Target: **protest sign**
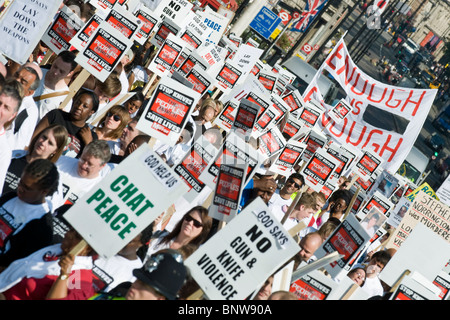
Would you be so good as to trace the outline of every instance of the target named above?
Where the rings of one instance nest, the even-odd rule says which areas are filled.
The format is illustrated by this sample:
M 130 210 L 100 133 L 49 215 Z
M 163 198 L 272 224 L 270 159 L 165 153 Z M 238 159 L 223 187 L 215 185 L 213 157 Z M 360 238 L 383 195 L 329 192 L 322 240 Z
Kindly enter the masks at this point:
M 395 228 L 397 228 L 399 225 L 401 221 L 405 216 L 411 204 L 409 200 L 405 198 L 401 198 L 394 208 L 391 212 L 387 221 L 388 224 Z
M 415 198 L 405 216 L 401 221 L 399 226 L 394 233 L 386 247 L 390 248 L 391 247 L 397 249 L 401 247 L 403 242 L 408 238 L 410 233 L 419 223 L 423 224 L 447 242 L 450 242 L 450 208 L 441 202 L 429 196 L 425 192 L 420 191 Z
M 270 97 L 270 101 L 272 102 L 272 106 L 278 111 L 279 116 L 275 118 L 275 123 L 278 124 L 284 116 L 288 113 L 290 109 L 288 105 L 282 100 L 280 96 L 275 94 L 271 94 Z
M 425 279 L 417 279 L 417 272 L 412 275 L 406 275 L 402 280 L 398 286 L 394 291 L 388 300 L 405 301 L 409 301 L 414 300 L 418 301 L 425 300 L 440 300 L 436 294 L 436 288 L 433 288 L 433 284 Z
M 320 132 L 315 128 L 313 128 L 309 133 L 306 139 L 305 140 L 307 147 L 302 156 L 302 160 L 308 161 L 314 154 L 319 148 L 324 148 L 328 141 L 328 139 L 325 135 Z
M 226 17 L 214 11 L 208 6 L 206 6 L 204 11 L 200 12 L 199 14 L 201 18 L 203 23 L 208 27 L 209 34 L 206 41 L 217 45 L 222 37 L 230 20 L 230 17 Z
M 155 35 L 150 39 L 150 43 L 156 46 L 156 47 L 160 47 L 164 42 L 168 35 L 171 34 L 177 35 L 180 31 L 181 27 L 177 23 L 172 20 L 168 18 L 166 18 L 160 22 L 156 27 L 155 31 Z
M 346 116 L 349 115 L 353 108 L 345 99 L 341 99 L 328 113 L 332 120 L 339 124 L 340 123 L 341 123 Z
M 185 77 L 188 81 L 192 83 L 194 91 L 200 93 L 202 97 L 212 86 L 213 82 L 214 82 L 212 77 L 210 76 L 208 72 L 197 66 L 194 66 L 186 75 Z
M 376 181 L 376 180 L 381 173 L 381 169 L 379 169 L 374 172 L 366 181 L 361 178 L 354 172 L 353 171 L 350 175 L 351 182 L 353 180 L 355 185 L 360 187 L 363 192 L 367 195 L 372 189 L 373 186 Z
M 278 77 L 272 72 L 267 70 L 263 70 L 261 71 L 260 71 L 257 77 L 258 79 L 271 94 L 275 89 L 275 85 Z
M 364 180 L 367 181 L 371 175 L 375 172 L 377 168 L 381 167 L 383 160 L 379 155 L 373 152 L 366 150 L 363 153 L 363 154 L 359 160 L 355 163 L 355 170 L 358 175 Z
M 246 173 L 248 164 L 239 161 L 235 158 L 229 158 L 225 154 L 223 163 L 220 165 L 216 185 L 212 202 L 208 212 L 208 215 L 217 220 L 227 222 L 231 221 L 236 215 L 239 209 L 240 200 L 244 186 L 244 182 L 246 177 Z
M 99 14 L 108 14 L 116 5 L 117 4 L 121 5 L 120 4 L 119 2 L 125 2 L 122 0 L 88 0 L 89 3 L 97 9 L 98 9 L 97 12 L 102 12 Z
M 148 8 L 144 6 L 140 6 L 138 10 L 134 13 L 135 17 L 141 21 L 141 26 L 135 35 L 135 39 L 139 44 L 144 45 L 145 43 L 150 37 L 155 30 L 157 25 L 160 21 L 153 11 Z
M 0 20 L 0 30 L 2 30 L 2 40 L 0 44 L 0 52 L 4 55 L 20 65 L 25 64 L 41 39 L 44 33 L 52 22 L 63 0 L 34 1 L 26 0 L 16 0 L 11 2 L 7 10 Z
M 302 121 L 298 120 L 295 116 L 290 113 L 289 112 L 288 117 L 288 118 L 282 132 L 286 140 L 292 139 L 293 138 L 299 134 L 302 128 L 304 128 L 306 134 L 308 134 L 311 128 L 307 128 Z
M 261 60 L 257 60 L 254 65 L 250 71 L 250 75 L 251 74 L 257 77 L 258 76 L 260 72 L 264 70 L 264 66 L 265 64 Z
M 447 177 L 441 185 L 436 192 L 436 195 L 440 201 L 450 206 L 450 175 L 447 176 Z
M 343 174 L 344 169 L 351 160 L 351 157 L 346 150 L 337 145 L 333 143 L 326 149 L 327 153 L 331 154 L 339 163 L 339 165 L 335 170 L 334 174 L 332 175 L 338 178 Z
M 75 35 L 82 27 L 84 23 L 71 9 L 64 5 L 59 12 L 55 19 L 43 35 L 41 39 L 48 47 L 51 50 L 57 55 L 63 51 L 69 50 L 70 46 L 70 41 Z
M 328 77 L 332 77 L 344 90 L 347 96 L 347 100 L 353 109 L 340 124 L 334 122 L 329 125 L 324 116 L 319 124 L 335 140 L 342 144 L 351 144 L 361 150 L 365 149 L 373 151 L 383 159 L 383 168 L 395 173 L 405 159 L 416 140 L 427 117 L 437 92 L 437 89 L 423 89 L 396 87 L 382 83 L 364 73 L 352 60 L 343 39 L 341 39 L 327 57 L 306 89 L 303 95 L 305 102 L 312 98 L 318 101 L 323 101 L 324 97 L 320 93 L 318 82 L 319 77 L 324 77 L 322 71 L 326 72 Z M 382 126 L 379 121 L 377 125 L 373 125 L 362 119 L 371 108 L 385 112 L 386 120 L 399 121 L 395 117 L 405 119 L 408 123 L 405 129 L 393 129 L 393 126 Z M 330 110 L 333 106 L 325 105 L 326 109 Z
M 223 64 L 224 59 L 223 58 L 220 51 L 220 48 L 207 42 L 204 43 L 204 44 L 197 49 L 198 54 L 201 56 L 206 63 L 206 68 L 212 77 L 215 77 L 216 75 L 219 71 Z
M 269 158 L 275 155 L 283 150 L 286 145 L 286 141 L 279 130 L 276 126 L 272 126 L 269 130 L 260 135 L 258 138 L 260 142 L 260 146 L 258 150 L 266 157 Z
M 98 14 L 94 14 L 80 29 L 72 38 L 69 43 L 79 51 L 81 51 L 84 49 L 90 38 L 104 19 L 99 15 Z
M 263 52 L 263 50 L 255 47 L 244 44 L 239 46 L 231 59 L 229 58 L 231 60 L 239 67 L 243 74 L 248 74 L 252 70 L 254 66 L 261 56 Z
M 379 276 L 380 280 L 384 281 L 388 286 L 393 286 L 406 270 L 413 271 L 417 271 L 427 279 L 432 282 L 440 272 L 448 261 L 448 255 L 443 253 L 450 253 L 450 244 L 422 223 L 418 223 L 401 245 L 401 247 L 391 247 L 388 242 L 385 248 L 393 248 L 397 250 L 384 269 L 380 272 Z
M 217 177 L 221 163 L 223 162 L 223 156 L 225 155 L 236 158 L 240 161 L 248 164 L 245 184 L 247 184 L 254 175 L 256 171 L 260 166 L 263 161 L 262 154 L 247 143 L 238 135 L 232 130 L 227 136 L 221 148 L 212 162 L 211 161 L 202 173 L 199 178 L 213 190 L 217 181 Z
M 327 300 L 333 290 L 335 290 L 339 285 L 339 284 L 318 270 L 315 270 L 292 282 L 288 291 L 293 293 L 297 296 L 298 300 L 310 300 L 314 301 Z
M 350 212 L 355 215 L 361 208 L 366 197 L 366 194 L 362 191 L 360 191 L 357 195 L 353 204 Z M 354 193 L 353 194 L 357 191 L 356 190 L 355 186 L 352 186 L 350 190 Z
M 247 140 L 251 135 L 258 116 L 260 112 L 260 106 L 246 99 L 242 99 L 236 112 L 233 124 L 231 129 L 234 130 L 236 129 L 241 131 Z
M 197 48 L 204 43 L 208 35 L 207 31 L 208 27 L 201 21 L 201 17 L 196 13 L 189 22 L 188 20 L 184 33 L 183 31 L 180 38 L 189 43 L 193 48 Z
M 237 83 L 243 74 L 242 72 L 236 64 L 230 61 L 224 63 L 222 67 L 217 74 L 215 78 L 217 82 L 217 87 L 225 93 L 229 93 Z
M 156 16 L 163 20 L 168 18 L 173 21 L 177 21 L 181 25 L 182 23 L 189 15 L 193 6 L 193 4 L 187 0 L 172 0 L 170 1 L 161 1 L 157 7 L 153 10 Z
M 187 192 L 188 188 L 184 182 L 157 154 L 153 152 L 148 144 L 143 144 L 125 159 L 112 171 L 80 199 L 64 214 L 64 218 L 72 225 L 98 254 L 106 258 L 113 256 L 133 239 L 177 199 Z
M 275 120 L 280 117 L 279 111 L 272 105 L 271 105 L 263 112 L 262 112 L 255 123 L 252 133 L 252 136 L 256 138 L 269 129 L 272 125 L 276 125 Z
M 360 223 L 364 230 L 372 237 L 374 236 L 376 232 L 384 223 L 387 218 L 387 216 L 379 210 L 379 208 L 375 206 L 371 206 L 367 213 L 362 219 Z
M 376 191 L 380 192 L 384 197 L 389 198 L 390 198 L 392 194 L 396 188 L 399 182 L 398 178 L 391 174 L 385 170 L 383 170 L 377 178 L 376 181 L 368 194 L 368 196 L 370 196 Z
M 107 15 L 104 20 L 112 26 L 116 30 L 122 34 L 126 38 L 130 40 L 134 40 L 135 35 L 139 30 L 144 23 L 124 8 L 116 5 Z
M 418 187 L 412 190 L 411 192 L 407 193 L 405 191 L 405 197 L 411 202 L 412 202 L 416 199 L 414 198 L 420 193 L 418 192 L 423 192 L 427 194 L 429 196 L 434 198 L 435 199 L 439 200 L 438 196 L 436 194 L 429 184 L 425 182 Z
M 190 189 L 184 196 L 187 201 L 192 202 L 199 193 L 205 188 L 205 184 L 199 179 L 199 177 L 210 161 L 211 161 L 218 151 L 204 136 L 200 136 L 193 144 L 179 164 L 174 167 L 174 171 L 182 177 L 186 182 Z
M 173 34 L 169 34 L 164 43 L 160 46 L 158 51 L 156 55 L 153 60 L 149 63 L 148 69 L 157 75 L 161 77 L 165 76 L 169 76 L 173 73 L 174 65 L 185 44 L 182 40 Z
M 361 220 L 365 218 L 372 208 L 372 207 L 376 207 L 382 214 L 388 216 L 388 213 L 394 206 L 392 202 L 382 194 L 378 191 L 376 191 L 367 201 L 363 208 L 356 214 L 357 218 Z
M 438 297 L 442 300 L 448 300 L 450 292 L 450 276 L 449 274 L 444 272 L 445 271 L 441 271 L 436 277 L 433 282 L 434 285 L 440 289 L 440 292 Z
M 264 111 L 271 106 L 270 95 L 264 88 L 264 92 L 260 92 L 254 91 L 249 92 L 245 98 L 250 101 L 260 106 L 260 110 L 258 116 L 257 114 L 257 119 L 261 116 Z
M 204 71 L 208 70 L 208 65 L 206 61 L 198 54 L 197 50 L 192 50 L 186 58 L 180 64 L 180 65 L 177 70 L 181 75 L 185 76 L 196 66 L 200 69 Z
M 325 183 L 332 175 L 335 169 L 339 166 L 339 162 L 332 156 L 326 152 L 323 148 L 318 148 L 309 160 L 301 172 L 305 179 L 305 183 L 313 190 L 319 192 L 325 184 Z M 304 152 L 306 152 L 306 148 Z
M 199 93 L 187 87 L 175 80 L 168 77 L 163 77 L 158 84 L 142 115 L 137 124 L 136 128 L 161 141 L 171 146 L 175 145 L 200 97 Z
M 298 119 L 303 122 L 304 122 L 304 124 L 310 127 L 314 127 L 318 121 L 320 117 L 324 112 L 324 109 L 311 101 L 310 101 L 305 104 L 303 109 L 298 109 L 294 111 L 294 114 L 298 114 Z
M 293 112 L 304 107 L 304 104 L 303 99 L 301 95 L 298 90 L 299 89 L 297 89 L 293 91 L 283 96 L 282 95 L 282 100 L 285 101 L 290 108 L 290 112 Z
M 332 278 L 336 277 L 343 271 L 347 264 L 351 262 L 356 255 L 364 246 L 366 242 L 370 240 L 371 236 L 362 228 L 355 216 L 348 215 L 346 219 L 342 222 L 315 253 L 316 258 L 320 258 L 335 251 L 344 256 L 334 263 L 328 264 L 325 268 Z
M 91 37 L 85 48 L 77 55 L 75 61 L 91 74 L 101 81 L 104 82 L 120 61 L 124 55 L 132 45 L 132 41 L 126 38 L 116 30 L 108 23 L 103 21 L 98 27 L 95 32 Z
M 263 284 L 268 277 L 301 249 L 289 234 L 267 209 L 266 205 L 259 196 L 252 202 L 238 215 L 233 219 L 222 229 L 213 236 L 185 260 L 185 264 L 189 269 L 193 277 L 209 300 L 243 300 Z
M 220 114 L 215 118 L 213 124 L 216 125 L 223 130 L 227 132 L 229 132 L 234 122 L 235 118 L 239 105 L 239 101 L 235 99 L 232 99 L 227 101 L 224 105 L 224 107 Z

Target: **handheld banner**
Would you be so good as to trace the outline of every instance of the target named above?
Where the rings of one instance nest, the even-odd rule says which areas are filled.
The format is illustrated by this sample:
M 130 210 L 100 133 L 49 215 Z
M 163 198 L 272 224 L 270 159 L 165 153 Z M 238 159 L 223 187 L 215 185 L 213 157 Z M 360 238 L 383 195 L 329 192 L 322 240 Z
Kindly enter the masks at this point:
M 322 188 L 325 184 L 327 180 L 331 177 L 334 171 L 339 165 L 338 161 L 332 156 L 326 153 L 324 149 L 320 148 L 315 152 L 301 172 L 303 175 L 308 186 L 312 188 L 315 191 L 320 192 Z
M 202 173 L 199 178 L 212 189 L 214 189 L 216 184 L 220 166 L 222 164 L 224 156 L 229 156 L 233 158 L 236 158 L 240 161 L 248 164 L 245 184 L 247 184 L 253 177 L 257 169 L 263 161 L 262 155 L 235 133 L 231 131 L 226 138 L 224 143 L 214 159 Z
M 52 22 L 63 0 L 49 0 L 44 2 L 40 1 L 16 0 L 11 2 L 7 10 L 1 18 L 0 23 L 0 30 L 2 30 L 2 40 L 0 43 L 0 52 L 4 55 L 20 65 L 25 64 L 41 39 L 44 33 Z
M 155 30 L 155 35 L 151 38 L 150 43 L 156 46 L 156 47 L 160 47 L 164 42 L 170 33 L 171 34 L 178 35 L 179 32 L 181 28 L 179 25 L 167 17 L 166 19 L 162 20 L 157 26 Z
M 292 139 L 293 138 L 299 134 L 302 128 L 304 128 L 309 132 L 307 132 L 308 134 L 311 129 L 310 128 L 306 129 L 306 127 L 303 122 L 297 119 L 294 115 L 290 114 L 289 113 L 287 121 L 284 127 L 282 132 L 286 140 Z
M 116 30 L 121 33 L 124 37 L 130 40 L 134 40 L 134 36 L 139 30 L 143 23 L 133 15 L 125 9 L 120 6 L 115 6 L 107 15 L 104 20 L 112 26 Z
M 271 103 L 272 101 L 272 105 L 278 112 L 279 116 L 275 118 L 275 123 L 278 124 L 281 120 L 289 111 L 290 108 L 289 107 L 281 98 L 281 97 L 275 94 L 272 94 L 270 97 Z
M 226 28 L 230 21 L 232 17 L 226 17 L 221 14 L 214 11 L 208 6 L 206 6 L 204 11 L 200 12 L 199 14 L 201 18 L 203 23 L 208 27 L 209 34 L 206 41 L 211 43 L 217 45 L 225 32 Z
M 244 186 L 244 182 L 246 177 L 247 163 L 238 162 L 236 158 L 229 159 L 225 159 L 220 166 L 213 198 L 212 203 L 209 209 L 208 215 L 220 221 L 224 221 L 228 223 L 230 221 L 235 217 L 239 209 L 240 200 Z
M 298 300 L 310 300 L 314 301 L 323 300 L 327 300 L 333 290 L 337 288 L 339 284 L 325 275 L 321 271 L 315 270 L 292 282 L 290 286 L 289 291 L 293 293 L 297 296 Z
M 188 188 L 184 182 L 157 154 L 153 152 L 148 144 L 144 144 L 136 150 L 80 199 L 64 214 L 64 218 L 72 225 L 99 255 L 107 258 L 116 254 L 173 203 L 177 199 L 187 192 Z
M 328 113 L 328 114 L 332 120 L 339 124 L 347 115 L 349 115 L 353 108 L 345 99 L 341 99 Z
M 191 114 L 195 106 L 200 98 L 200 94 L 182 84 L 175 80 L 168 77 L 163 77 L 158 84 L 140 119 L 137 124 L 136 128 L 161 141 L 171 146 L 175 145 Z
M 231 129 L 236 129 L 241 130 L 246 138 L 250 138 L 252 132 L 258 116 L 260 112 L 260 106 L 246 99 L 242 99 L 237 110 L 235 118 Z
M 94 32 L 96 31 L 98 27 L 104 20 L 100 15 L 96 14 L 94 14 L 81 28 L 76 34 L 70 41 L 70 44 L 74 47 L 79 51 L 83 51 L 85 47 L 89 41 Z
M 226 102 L 222 111 L 214 120 L 213 124 L 216 125 L 228 133 L 231 129 L 234 122 L 235 118 L 239 105 L 239 101 L 235 99 L 231 99 Z
M 280 117 L 279 116 L 279 111 L 272 105 L 271 105 L 263 112 L 261 114 L 255 123 L 254 128 L 253 126 L 252 136 L 256 138 L 262 134 L 266 131 L 272 126 L 276 125 L 275 120 Z
M 406 275 L 402 280 L 399 285 L 389 298 L 389 300 L 404 301 L 413 301 L 436 300 L 440 300 L 436 294 L 436 289 L 431 290 L 427 287 L 434 285 L 429 281 L 428 286 L 424 285 L 424 281 L 418 281 L 412 276 Z
M 267 209 L 265 203 L 258 197 L 224 227 L 185 260 L 185 264 L 189 269 L 193 277 L 209 300 L 243 300 L 264 283 L 267 278 L 301 249 L 288 233 Z
M 295 165 L 300 161 L 302 153 L 306 148 L 306 144 L 295 141 L 287 141 L 286 145 L 269 169 L 269 171 L 288 177 L 293 173 Z
M 375 172 L 377 168 L 381 167 L 383 160 L 379 155 L 367 150 L 362 152 L 364 153 L 363 154 L 359 161 L 355 163 L 355 167 L 356 171 L 361 178 L 366 181 L 368 180 L 371 175 Z
M 320 258 L 335 251 L 344 256 L 335 262 L 327 265 L 325 269 L 332 278 L 336 277 L 343 271 L 347 264 L 351 262 L 356 255 L 364 246 L 366 242 L 370 240 L 371 236 L 363 229 L 357 219 L 350 214 L 335 230 L 315 253 L 316 258 Z
M 328 138 L 323 134 L 316 129 L 314 127 L 309 133 L 308 137 L 305 140 L 307 147 L 302 156 L 302 160 L 308 161 L 314 154 L 319 148 L 324 148 L 328 141 Z
M 160 47 L 155 57 L 150 63 L 148 67 L 149 70 L 161 77 L 166 76 L 170 76 L 173 72 L 175 63 L 182 50 L 185 43 L 179 38 L 170 33 L 164 42 Z
M 360 221 L 361 225 L 366 232 L 372 237 L 373 237 L 379 228 L 383 225 L 387 218 L 387 216 L 379 210 L 379 208 L 375 206 L 372 206 L 369 210 L 365 217 Z
M 49 48 L 51 50 L 57 55 L 61 52 L 65 51 L 70 49 L 70 41 L 77 33 L 82 27 L 84 23 L 71 9 L 66 6 L 64 6 L 59 12 L 55 19 L 44 34 L 41 39 Z
M 176 21 L 183 22 L 189 15 L 193 6 L 192 3 L 186 0 L 173 0 L 169 1 L 162 1 L 157 7 L 154 11 L 155 15 L 159 17 L 162 20 L 167 19 L 171 19 L 172 21 Z
M 373 207 L 377 208 L 380 212 L 381 213 L 387 217 L 389 216 L 389 212 L 394 206 L 392 202 L 378 191 L 376 191 L 367 201 L 363 208 L 358 212 L 356 216 L 361 220 L 369 213 L 372 208 Z
M 217 74 L 215 79 L 217 82 L 217 87 L 225 93 L 230 92 L 236 85 L 243 73 L 240 71 L 238 66 L 230 62 L 225 62 L 224 64 Z
M 314 127 L 324 112 L 324 109 L 311 101 L 310 101 L 305 104 L 303 109 L 298 109 L 294 112 L 297 114 L 298 112 L 298 118 L 299 120 L 304 122 L 304 124 L 310 127 Z
M 275 155 L 283 150 L 286 145 L 286 141 L 277 127 L 274 126 L 260 136 L 259 135 L 260 146 L 259 150 L 265 157 L 269 158 Z
M 189 202 L 192 202 L 205 187 L 206 185 L 198 178 L 212 160 L 218 151 L 204 136 L 200 136 L 193 144 L 180 163 L 174 167 L 174 171 L 183 178 L 190 189 L 183 197 Z
M 293 91 L 283 96 L 282 95 L 282 100 L 288 104 L 286 105 L 289 105 L 291 113 L 300 109 L 304 108 L 304 104 L 303 99 L 301 95 L 298 90 L 299 89 L 297 89 Z
M 271 105 L 270 96 L 267 92 L 262 92 L 250 91 L 245 98 L 246 99 L 256 104 L 260 107 L 260 110 L 257 116 L 257 120 L 261 116 L 264 111 L 268 109 Z
M 207 72 L 201 68 L 195 66 L 186 74 L 185 78 L 190 82 L 193 84 L 193 89 L 197 92 L 201 94 L 202 97 L 210 88 L 211 88 L 214 81 L 212 77 L 210 76 L 208 72 Z
M 195 67 L 201 68 L 204 71 L 208 70 L 208 65 L 206 61 L 198 54 L 196 50 L 192 50 L 186 58 L 180 64 L 180 65 L 177 70 L 181 75 L 185 76 Z
M 326 152 L 330 154 L 339 162 L 339 166 L 336 169 L 333 175 L 334 176 L 338 178 L 343 174 L 344 169 L 351 160 L 350 155 L 342 148 L 333 143 L 327 148 Z
M 399 201 L 395 206 L 395 207 L 391 212 L 387 221 L 388 224 L 395 228 L 397 228 L 399 225 L 401 221 L 405 216 L 408 210 L 412 203 L 405 198 L 404 197 L 399 200 Z
M 90 40 L 84 49 L 76 57 L 75 61 L 95 77 L 103 83 L 120 61 L 124 55 L 132 45 L 132 41 L 126 38 L 115 30 L 108 22 L 102 22 L 91 37 Z
M 416 197 L 398 226 L 386 247 L 389 248 L 399 249 L 404 241 L 419 223 L 424 225 L 444 240 L 450 243 L 450 208 L 441 202 L 429 196 L 421 190 Z
M 135 17 L 141 21 L 141 26 L 135 35 L 135 39 L 139 44 L 144 45 L 145 43 L 150 37 L 155 30 L 157 25 L 161 22 L 158 18 L 151 10 L 144 6 L 140 6 L 140 8 L 134 13 Z

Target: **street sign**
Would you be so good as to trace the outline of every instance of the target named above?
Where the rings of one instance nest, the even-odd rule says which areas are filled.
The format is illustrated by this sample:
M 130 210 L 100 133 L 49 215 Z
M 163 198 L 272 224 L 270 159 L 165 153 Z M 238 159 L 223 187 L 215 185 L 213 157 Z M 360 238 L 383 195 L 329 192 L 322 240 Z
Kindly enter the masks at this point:
M 305 43 L 302 48 L 303 51 L 307 54 L 308 54 L 314 49 L 307 43 Z
M 266 39 L 268 39 L 282 20 L 278 15 L 266 7 L 264 5 L 250 24 L 250 27 Z

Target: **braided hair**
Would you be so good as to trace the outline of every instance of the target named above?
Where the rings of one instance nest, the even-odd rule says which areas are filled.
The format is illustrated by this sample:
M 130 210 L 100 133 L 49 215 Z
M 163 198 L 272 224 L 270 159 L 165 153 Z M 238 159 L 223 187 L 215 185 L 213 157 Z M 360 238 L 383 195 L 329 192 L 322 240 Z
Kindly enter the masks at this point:
M 47 197 L 53 195 L 56 191 L 58 187 L 59 179 L 59 173 L 54 163 L 49 160 L 45 159 L 37 159 L 26 165 L 23 172 L 28 174 L 32 177 L 37 180 L 37 182 L 42 189 L 48 189 Z

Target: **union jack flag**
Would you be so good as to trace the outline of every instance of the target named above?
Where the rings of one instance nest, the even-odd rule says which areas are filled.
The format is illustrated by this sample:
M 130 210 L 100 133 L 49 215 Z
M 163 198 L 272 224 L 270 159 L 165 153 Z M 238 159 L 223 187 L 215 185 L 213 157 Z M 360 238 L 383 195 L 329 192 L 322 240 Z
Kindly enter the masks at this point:
M 306 31 L 312 22 L 328 0 L 307 0 L 307 2 L 304 10 L 301 14 L 299 20 L 295 23 L 291 29 L 291 31 L 304 32 Z

